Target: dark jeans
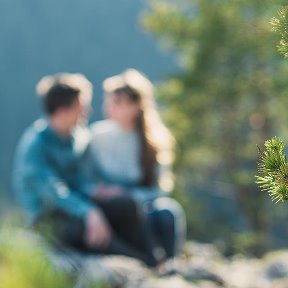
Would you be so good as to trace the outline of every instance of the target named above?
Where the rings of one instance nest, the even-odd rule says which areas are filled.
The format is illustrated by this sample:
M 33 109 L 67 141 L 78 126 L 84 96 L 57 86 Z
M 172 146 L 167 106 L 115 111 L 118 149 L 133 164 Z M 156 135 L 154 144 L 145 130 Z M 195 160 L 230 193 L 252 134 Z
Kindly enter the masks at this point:
M 85 253 L 92 254 L 119 254 L 139 259 L 146 263 L 147 265 L 152 266 L 158 264 L 153 255 L 153 242 L 151 241 L 150 232 L 145 219 L 141 211 L 133 199 L 123 196 L 106 201 L 96 201 L 96 205 L 102 211 L 112 228 L 112 239 L 108 246 L 102 249 L 89 247 L 84 243 L 85 225 L 83 220 L 77 219 L 58 211 L 48 216 L 42 217 L 38 222 L 36 226 L 55 244 L 59 246 L 63 245 L 71 248 L 71 247 Z
M 151 229 L 156 238 L 157 243 L 164 249 L 167 258 L 172 258 L 177 255 L 180 251 L 182 247 L 186 237 L 186 221 L 184 212 L 181 206 L 174 199 L 166 197 L 160 197 L 152 201 L 149 201 L 144 204 L 144 210 L 147 214 L 151 227 Z

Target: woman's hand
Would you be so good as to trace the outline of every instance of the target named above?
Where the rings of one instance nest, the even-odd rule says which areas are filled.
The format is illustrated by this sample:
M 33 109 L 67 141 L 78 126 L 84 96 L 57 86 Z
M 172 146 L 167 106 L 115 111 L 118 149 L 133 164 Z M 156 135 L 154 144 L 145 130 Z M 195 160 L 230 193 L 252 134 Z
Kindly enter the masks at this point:
M 122 187 L 115 185 L 110 185 L 100 184 L 96 186 L 95 192 L 93 196 L 93 198 L 97 200 L 97 199 L 102 200 L 107 200 L 123 195 L 125 191 Z

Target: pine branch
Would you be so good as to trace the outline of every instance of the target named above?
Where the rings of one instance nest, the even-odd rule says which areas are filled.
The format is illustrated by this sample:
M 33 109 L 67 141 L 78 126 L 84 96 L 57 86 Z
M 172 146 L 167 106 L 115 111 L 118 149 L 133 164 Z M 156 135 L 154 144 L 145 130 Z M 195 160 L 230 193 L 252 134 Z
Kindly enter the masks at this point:
M 266 141 L 264 145 L 265 147 L 265 151 L 261 151 L 258 146 L 258 148 L 260 151 L 260 159 L 258 165 L 258 171 L 259 175 L 256 175 L 256 182 L 262 191 L 267 192 L 271 196 L 272 200 L 277 202 L 282 201 L 288 200 L 288 165 L 286 156 L 284 152 L 284 143 L 279 137 L 275 137 L 271 139 Z
M 272 30 L 278 32 L 281 36 L 281 38 L 277 46 L 278 51 L 285 57 L 288 57 L 288 5 L 280 9 L 278 13 L 279 17 L 277 18 L 272 18 L 271 20 Z

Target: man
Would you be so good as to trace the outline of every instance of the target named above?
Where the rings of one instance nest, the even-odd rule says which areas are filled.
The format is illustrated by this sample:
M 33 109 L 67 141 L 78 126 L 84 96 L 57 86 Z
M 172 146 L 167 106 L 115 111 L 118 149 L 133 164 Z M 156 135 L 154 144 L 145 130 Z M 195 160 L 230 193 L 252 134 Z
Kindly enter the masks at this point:
M 63 73 L 42 78 L 37 86 L 37 93 L 39 94 L 46 117 L 46 119 L 37 120 L 24 134 L 20 141 L 17 151 L 14 175 L 14 184 L 18 198 L 27 215 L 28 222 L 35 227 L 40 227 L 44 223 L 50 223 L 57 240 L 68 245 L 90 252 L 120 254 L 139 258 L 149 264 L 154 264 L 152 257 L 141 239 L 140 227 L 142 222 L 135 203 L 121 195 L 105 201 L 92 199 L 91 193 L 95 194 L 94 183 L 89 183 L 82 172 L 83 165 L 90 138 L 90 134 L 85 126 L 92 98 L 92 85 L 82 74 L 75 74 Z

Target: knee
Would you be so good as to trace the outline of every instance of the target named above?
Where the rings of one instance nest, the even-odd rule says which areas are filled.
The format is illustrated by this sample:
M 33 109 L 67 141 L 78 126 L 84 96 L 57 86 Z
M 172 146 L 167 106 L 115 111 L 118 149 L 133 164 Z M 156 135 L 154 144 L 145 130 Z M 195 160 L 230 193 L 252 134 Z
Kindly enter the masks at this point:
M 174 219 L 183 218 L 184 216 L 184 211 L 181 205 L 175 200 L 171 198 L 166 197 L 164 198 L 165 197 L 155 200 L 154 207 L 155 205 L 155 210 L 162 214 L 163 216 L 161 217 L 164 217 L 168 219 Z
M 170 227 L 170 229 L 174 229 L 175 223 L 175 215 L 168 209 L 164 209 L 157 211 L 158 216 L 157 214 L 156 218 L 157 217 L 159 222 L 160 222 L 163 229 L 166 228 Z
M 157 214 L 158 214 L 159 217 L 169 220 L 172 220 L 173 219 L 175 215 L 174 215 L 173 211 L 171 211 L 170 207 L 160 207 L 162 208 L 157 208 L 155 209 Z

